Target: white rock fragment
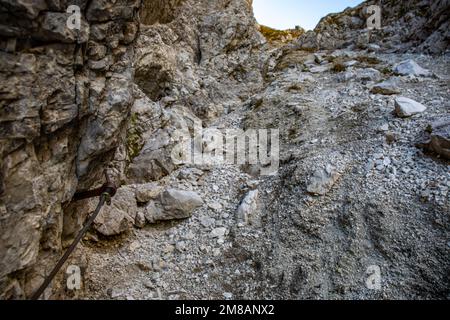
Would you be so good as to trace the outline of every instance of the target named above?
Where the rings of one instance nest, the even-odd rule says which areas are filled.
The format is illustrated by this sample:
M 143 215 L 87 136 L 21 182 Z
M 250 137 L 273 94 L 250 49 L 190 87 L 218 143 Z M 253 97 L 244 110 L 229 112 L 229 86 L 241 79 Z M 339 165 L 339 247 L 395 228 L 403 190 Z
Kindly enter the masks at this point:
M 224 292 L 223 295 L 225 299 L 230 300 L 233 298 L 233 294 L 228 292 Z
M 224 227 L 220 227 L 212 230 L 210 235 L 211 235 L 212 238 L 223 238 L 225 235 L 227 231 L 228 230 Z
M 322 73 L 331 70 L 332 66 L 331 64 L 326 64 L 328 65 L 323 65 L 314 67 L 310 69 L 310 72 L 314 74 L 318 73 Z
M 252 219 L 256 214 L 258 209 L 258 202 L 259 194 L 258 190 L 252 190 L 245 196 L 238 209 L 236 215 L 239 227 L 250 223 Z
M 203 205 L 203 200 L 197 193 L 190 191 L 185 191 L 173 189 L 168 189 L 159 196 L 158 201 L 150 201 L 145 210 L 145 214 L 146 220 L 150 223 L 154 223 L 158 221 L 180 219 L 187 218 L 191 216 L 194 210 Z
M 401 62 L 398 64 L 394 66 L 393 71 L 397 74 L 405 76 L 410 75 L 421 77 L 428 77 L 432 75 L 431 72 L 423 68 L 417 64 L 414 60 L 410 59 Z
M 398 97 L 395 101 L 395 113 L 396 113 L 398 117 L 400 117 L 404 118 L 414 116 L 412 115 L 418 114 L 424 112 L 427 108 L 423 105 L 411 99 L 404 97 Z
M 326 165 L 328 166 L 324 169 L 320 169 L 316 170 L 310 179 L 310 181 L 307 187 L 307 191 L 312 194 L 317 195 L 325 195 L 338 179 L 340 175 L 336 172 L 335 168 L 330 165 Z

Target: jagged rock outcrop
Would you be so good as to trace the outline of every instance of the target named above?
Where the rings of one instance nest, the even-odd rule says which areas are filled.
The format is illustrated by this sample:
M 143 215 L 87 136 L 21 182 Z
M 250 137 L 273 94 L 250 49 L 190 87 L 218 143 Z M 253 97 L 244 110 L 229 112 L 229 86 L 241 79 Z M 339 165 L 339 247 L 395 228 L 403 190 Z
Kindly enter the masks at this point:
M 15 1 L 1 0 L 0 5 L 0 71 L 0 173 L 0 221 L 0 297 L 5 298 L 16 298 L 29 296 L 52 266 L 61 251 L 61 235 L 63 228 L 63 211 L 76 191 L 88 188 L 101 181 L 101 172 L 114 157 L 116 150 L 123 142 L 130 109 L 133 103 L 132 91 L 134 50 L 132 45 L 139 28 L 137 14 L 140 0 L 98 1 Z M 80 7 L 80 29 L 71 29 L 66 25 L 72 14 L 66 11 L 70 3 Z
M 321 20 L 314 30 L 308 32 L 297 41 L 296 47 L 313 49 L 367 48 L 378 51 L 403 53 L 409 51 L 437 54 L 448 52 L 450 40 L 450 0 L 417 0 L 411 1 L 379 0 L 369 0 L 353 8 L 349 8 L 342 12 L 328 15 Z M 367 31 L 367 19 L 373 15 L 366 10 L 370 5 L 378 5 L 381 9 L 381 29 Z
M 448 298 L 448 218 L 450 178 L 445 162 L 449 148 L 448 122 L 433 124 L 448 114 L 448 80 L 443 65 L 448 66 L 448 58 L 398 54 L 409 51 L 441 54 L 448 50 L 448 0 L 399 2 L 383 1 L 383 29 L 366 34 L 363 7 L 377 2 L 371 0 L 355 8 L 324 18 L 315 30 L 280 48 L 266 42 L 252 14 L 252 0 L 74 0 L 81 10 L 80 30 L 66 28 L 68 1 L 0 1 L 0 279 L 0 299 L 29 297 L 80 229 L 87 215 L 96 207 L 97 199 L 72 202 L 75 193 L 101 184 L 104 166 L 111 166 L 121 186 L 111 205 L 101 212 L 86 239 L 69 261 L 82 267 L 87 285 L 79 295 L 92 298 L 261 298 L 350 299 L 361 298 Z M 263 167 L 182 163 L 177 157 L 179 140 L 207 126 L 222 129 L 280 128 L 280 169 L 266 178 L 259 175 Z M 376 292 L 363 286 L 368 265 L 382 267 L 384 288 Z M 395 116 L 396 102 L 420 101 L 424 105 L 406 119 Z M 67 298 L 62 272 L 43 297 Z M 424 148 L 442 159 L 429 157 L 416 148 L 417 139 L 431 122 Z M 207 141 L 193 144 L 197 151 L 209 148 Z M 404 105 L 403 117 L 412 111 Z
M 203 121 L 205 126 L 220 115 L 232 112 L 235 107 L 247 99 L 252 93 L 263 85 L 262 67 L 266 55 L 261 50 L 266 41 L 257 29 L 257 24 L 252 13 L 251 2 L 244 0 L 222 1 L 194 1 L 170 1 L 163 4 L 155 0 L 153 5 L 144 6 L 141 11 L 142 23 L 141 34 L 136 45 L 136 81 L 141 99 L 137 100 L 132 112 L 136 119 L 130 129 L 137 128 L 146 137 L 141 139 L 142 143 L 128 170 L 128 181 L 132 183 L 143 183 L 159 179 L 167 175 L 179 166 L 173 161 L 171 152 L 178 140 L 177 130 L 193 131 Z M 157 20 L 154 11 L 161 7 L 163 12 Z M 165 16 L 171 13 L 171 18 Z
M 2 109 L 0 115 L 1 148 L 0 171 L 0 203 L 2 240 L 0 244 L 0 294 L 4 299 L 29 296 L 55 261 L 61 250 L 79 228 L 90 207 L 68 206 L 75 192 L 95 186 L 102 180 L 102 169 L 109 164 L 115 168 L 120 178 L 141 183 L 161 178 L 177 166 L 171 162 L 170 147 L 174 145 L 173 133 L 186 123 L 186 118 L 210 120 L 244 100 L 263 83 L 259 66 L 262 62 L 262 56 L 252 54 L 266 42 L 257 29 L 249 0 L 219 1 L 170 1 L 148 0 L 142 2 L 138 0 L 92 1 L 80 0 L 70 4 L 80 7 L 80 29 L 71 29 L 66 25 L 74 12 L 66 12 L 69 5 L 66 1 L 4 1 L 0 2 L 0 33 L 2 37 L 0 43 L 0 97 Z M 99 219 L 98 230 L 106 235 L 121 232 L 123 223 L 115 226 L 102 225 Z M 140 20 L 143 24 L 143 32 L 135 48 L 133 44 L 138 34 Z M 128 178 L 123 175 L 127 161 L 131 161 Z

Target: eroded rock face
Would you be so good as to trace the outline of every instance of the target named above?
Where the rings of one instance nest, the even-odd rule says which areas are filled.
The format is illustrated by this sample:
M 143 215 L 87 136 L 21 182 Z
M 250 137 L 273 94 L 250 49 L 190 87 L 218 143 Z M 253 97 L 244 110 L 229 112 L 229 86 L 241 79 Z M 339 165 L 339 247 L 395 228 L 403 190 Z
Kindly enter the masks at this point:
M 132 85 L 134 71 L 132 65 L 134 54 L 131 44 L 136 36 L 138 29 L 136 14 L 140 1 L 134 0 L 106 1 L 74 1 L 69 4 L 79 5 L 81 15 L 80 30 L 67 28 L 66 23 L 71 14 L 66 12 L 69 3 L 65 1 L 15 1 L 1 0 L 0 5 L 0 49 L 0 105 L 0 186 L 1 237 L 0 246 L 0 295 L 5 298 L 13 298 L 19 291 L 27 297 L 39 282 L 24 276 L 30 274 L 40 275 L 49 270 L 57 257 L 48 258 L 48 253 L 60 252 L 63 226 L 63 211 L 77 190 L 86 189 L 101 180 L 101 171 L 114 157 L 117 147 L 123 143 L 128 115 L 133 102 Z M 20 290 L 6 290 L 13 281 Z
M 136 78 L 138 97 L 132 111 L 136 121 L 130 127 L 131 132 L 138 130 L 141 134 L 139 147 L 129 166 L 127 181 L 131 183 L 145 183 L 163 178 L 180 166 L 173 158 L 172 152 L 177 144 L 180 130 L 189 134 L 201 126 L 206 126 L 222 115 L 230 112 L 249 97 L 252 93 L 263 85 L 263 72 L 261 66 L 264 62 L 266 54 L 262 49 L 266 41 L 258 31 L 257 24 L 252 13 L 251 2 L 246 0 L 220 1 L 199 0 L 195 1 L 155 1 L 146 2 L 140 13 L 143 25 L 136 46 Z M 257 50 L 261 54 L 254 54 Z M 160 12 L 156 15 L 158 7 Z
M 76 264 L 85 267 L 84 249 L 93 260 L 89 276 L 95 296 L 104 298 L 114 278 L 110 270 L 128 270 L 128 261 L 140 260 L 160 253 L 168 269 L 161 274 L 163 289 L 183 285 L 194 297 L 283 298 L 374 298 L 371 291 L 360 293 L 362 281 L 359 277 L 370 263 L 396 265 L 387 283 L 407 283 L 401 287 L 391 286 L 381 298 L 446 296 L 446 263 L 441 214 L 447 207 L 441 188 L 435 192 L 437 204 L 425 207 L 414 192 L 426 184 L 448 186 L 448 170 L 431 161 L 424 163 L 410 140 L 427 120 L 440 117 L 446 100 L 443 81 L 438 78 L 399 77 L 399 90 L 430 107 L 420 118 L 392 119 L 392 98 L 368 93 L 397 94 L 396 83 L 382 82 L 392 75 L 390 67 L 410 57 L 382 54 L 413 49 L 440 54 L 448 49 L 447 1 L 412 1 L 407 17 L 398 17 L 401 6 L 392 0 L 385 5 L 384 30 L 373 32 L 368 43 L 362 6 L 323 19 L 317 30 L 282 48 L 272 48 L 258 31 L 249 0 L 144 0 L 139 13 L 139 0 L 72 1 L 81 7 L 81 29 L 76 32 L 63 27 L 68 1 L 20 1 L 0 0 L 0 105 L 0 298 L 26 298 L 36 289 L 97 204 L 98 198 L 72 203 L 74 192 L 100 185 L 102 168 L 110 163 L 123 184 L 110 206 L 105 207 L 95 222 L 88 239 L 116 236 L 132 231 L 137 238 L 119 254 L 81 245 L 74 257 Z M 187 165 L 182 170 L 172 155 L 180 132 L 191 134 L 201 120 L 204 127 L 235 128 L 281 128 L 280 172 L 269 178 L 251 182 L 248 173 L 257 177 L 261 167 L 211 168 Z M 218 292 L 222 283 L 186 280 L 197 275 L 185 273 L 171 279 L 181 265 L 191 270 L 218 262 L 213 272 L 221 272 L 221 279 L 233 279 L 234 294 Z M 448 158 L 448 124 L 433 128 L 429 150 Z M 139 278 L 129 279 L 123 292 L 149 298 Z M 149 226 L 144 230 L 132 229 L 175 219 L 186 219 L 161 232 L 160 226 Z M 43 297 L 55 297 L 64 281 L 57 279 Z M 406 251 L 418 253 L 405 265 L 404 252 L 397 243 L 411 243 Z M 415 56 L 416 61 L 434 72 L 439 71 L 428 58 Z M 423 96 L 414 83 L 428 80 Z M 390 147 L 383 143 L 388 135 L 398 136 Z M 313 53 L 303 48 L 327 48 L 332 50 Z M 419 77 L 424 72 L 409 62 Z M 421 223 L 431 218 L 437 225 Z M 242 278 L 257 280 L 242 283 Z M 115 289 L 109 298 L 118 297 Z
M 449 23 L 450 2 L 443 0 L 417 0 L 405 2 L 401 1 L 385 1 L 380 5 L 379 1 L 369 0 L 354 8 L 349 8 L 342 12 L 328 15 L 321 20 L 314 30 L 308 32 L 299 38 L 297 46 L 304 48 L 317 49 L 337 49 L 346 47 L 368 49 L 373 51 L 404 52 L 410 51 L 437 54 L 444 53 L 449 50 Z M 367 25 L 367 19 L 372 15 L 367 9 L 372 5 L 379 5 L 381 9 L 381 29 L 368 32 Z

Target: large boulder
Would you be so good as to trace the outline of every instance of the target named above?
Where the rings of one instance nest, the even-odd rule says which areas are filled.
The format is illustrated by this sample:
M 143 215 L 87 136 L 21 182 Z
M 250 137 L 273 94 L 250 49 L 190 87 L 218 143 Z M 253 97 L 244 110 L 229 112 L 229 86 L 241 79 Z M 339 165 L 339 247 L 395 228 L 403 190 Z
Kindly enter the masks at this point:
M 185 191 L 173 189 L 168 189 L 162 192 L 158 200 L 150 202 L 146 208 L 145 213 L 146 220 L 150 223 L 154 223 L 160 221 L 171 220 L 175 220 L 189 218 L 192 214 L 194 210 L 203 205 L 203 200 L 197 193 L 190 191 Z
M 431 72 L 423 68 L 417 64 L 414 60 L 410 59 L 403 61 L 398 64 L 394 66 L 393 70 L 396 74 L 404 76 L 408 76 L 410 75 L 420 77 L 428 77 L 432 75 Z

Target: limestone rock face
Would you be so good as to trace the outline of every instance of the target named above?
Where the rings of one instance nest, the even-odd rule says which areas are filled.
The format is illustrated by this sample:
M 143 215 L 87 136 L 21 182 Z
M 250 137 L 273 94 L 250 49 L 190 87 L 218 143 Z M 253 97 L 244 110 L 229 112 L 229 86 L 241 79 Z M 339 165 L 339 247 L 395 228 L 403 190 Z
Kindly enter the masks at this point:
M 180 131 L 189 135 L 202 125 L 206 126 L 222 115 L 230 112 L 263 85 L 263 71 L 260 66 L 264 64 L 267 55 L 263 49 L 266 41 L 258 31 L 257 24 L 252 12 L 251 2 L 243 0 L 223 1 L 198 0 L 194 1 L 155 1 L 146 1 L 140 13 L 142 23 L 141 32 L 136 44 L 136 90 L 139 96 L 132 111 L 135 120 L 129 130 L 140 132 L 140 145 L 129 166 L 127 181 L 131 183 L 145 183 L 163 178 L 179 167 L 179 163 L 173 159 L 172 152 L 180 137 Z M 258 50 L 259 54 L 252 54 Z
M 448 114 L 448 81 L 446 71 L 449 33 L 449 0 L 439 0 L 383 1 L 382 29 L 367 32 L 365 7 L 380 1 L 370 0 L 359 6 L 324 18 L 315 29 L 296 39 L 284 39 L 275 46 L 262 35 L 252 12 L 252 0 L 0 0 L 0 299 L 27 298 L 36 290 L 98 204 L 98 197 L 74 202 L 75 193 L 98 187 L 104 182 L 102 171 L 108 166 L 116 182 L 121 184 L 110 206 L 105 206 L 69 262 L 88 270 L 88 283 L 80 297 L 107 298 L 262 298 L 325 299 L 352 298 L 446 298 L 448 289 L 445 230 L 449 183 L 448 167 L 441 163 L 449 157 L 449 122 L 433 125 L 426 148 L 443 159 L 428 159 L 416 149 L 415 141 L 426 125 Z M 280 141 L 270 138 L 270 145 L 279 147 L 278 169 L 268 178 L 259 173 L 273 168 L 261 165 L 210 165 L 185 161 L 180 143 L 198 134 L 201 128 L 234 129 L 279 129 Z M 400 92 L 427 105 L 428 111 L 419 116 L 398 120 L 392 113 L 394 98 L 385 96 Z M 385 288 L 380 293 L 364 290 L 364 270 L 373 264 L 381 266 Z M 43 298 L 68 298 L 63 269 L 44 294 Z M 425 107 L 410 99 L 397 98 L 397 114 L 404 117 L 425 111 Z M 67 26 L 69 4 L 80 7 L 80 28 L 72 29 Z M 212 148 L 213 141 L 193 141 L 192 149 L 199 152 Z M 116 282 L 116 271 L 131 276 L 122 283 Z M 440 56 L 417 55 L 410 51 L 435 54 Z
M 405 52 L 410 51 L 437 54 L 444 53 L 449 50 L 450 3 L 445 0 L 415 0 L 406 2 L 402 1 L 383 1 L 381 5 L 379 1 L 368 0 L 354 8 L 349 8 L 340 13 L 331 14 L 323 18 L 313 31 L 309 31 L 299 38 L 297 46 L 302 48 L 325 49 L 335 49 L 348 47 L 369 49 L 378 51 L 397 52 Z M 368 31 L 367 19 L 372 15 L 367 9 L 372 5 L 379 5 L 381 9 L 381 29 Z
M 0 219 L 0 293 L 14 281 L 21 288 L 29 287 L 28 283 L 40 284 L 26 274 L 40 274 L 52 267 L 57 257 L 48 258 L 49 253 L 61 251 L 61 234 L 63 230 L 63 212 L 77 190 L 87 189 L 103 179 L 101 172 L 114 157 L 117 149 L 123 142 L 129 112 L 133 103 L 132 84 L 134 71 L 132 65 L 134 54 L 132 43 L 137 34 L 138 26 L 136 13 L 140 2 L 135 0 L 103 1 L 18 1 L 0 0 L 0 105 Z M 65 12 L 70 4 L 80 7 L 80 29 L 71 29 L 66 25 L 71 13 Z M 9 293 L 5 293 L 4 298 L 13 297 Z

